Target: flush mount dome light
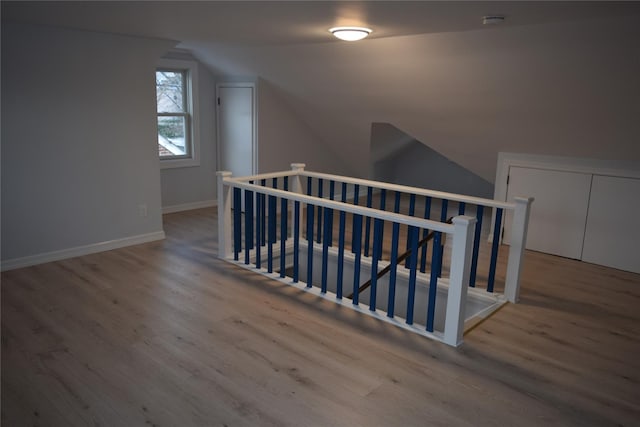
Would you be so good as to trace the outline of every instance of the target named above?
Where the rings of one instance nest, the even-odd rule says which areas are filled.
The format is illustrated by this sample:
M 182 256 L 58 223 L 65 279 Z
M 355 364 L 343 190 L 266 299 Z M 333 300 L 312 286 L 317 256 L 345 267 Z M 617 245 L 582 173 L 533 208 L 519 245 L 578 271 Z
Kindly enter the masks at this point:
M 371 29 L 362 27 L 335 27 L 328 30 L 334 35 L 334 36 L 342 40 L 347 41 L 355 41 L 363 39 L 369 35 L 372 31 Z
M 488 15 L 483 17 L 483 24 L 486 25 L 494 25 L 502 23 L 505 21 L 505 16 L 499 15 Z

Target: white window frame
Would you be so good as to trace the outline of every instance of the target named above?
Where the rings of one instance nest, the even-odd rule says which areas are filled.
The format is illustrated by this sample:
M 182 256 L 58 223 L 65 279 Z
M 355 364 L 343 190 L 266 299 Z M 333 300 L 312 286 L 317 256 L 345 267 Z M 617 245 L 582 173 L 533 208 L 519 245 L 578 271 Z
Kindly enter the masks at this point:
M 172 158 L 164 158 L 158 155 L 161 169 L 200 166 L 200 141 L 199 126 L 198 67 L 197 62 L 193 61 L 176 59 L 161 59 L 157 64 L 156 71 L 169 69 L 179 71 L 186 71 L 186 101 L 188 117 L 187 124 L 188 143 L 190 144 L 190 154 L 188 157 Z M 156 117 L 157 115 L 157 105 L 156 107 Z

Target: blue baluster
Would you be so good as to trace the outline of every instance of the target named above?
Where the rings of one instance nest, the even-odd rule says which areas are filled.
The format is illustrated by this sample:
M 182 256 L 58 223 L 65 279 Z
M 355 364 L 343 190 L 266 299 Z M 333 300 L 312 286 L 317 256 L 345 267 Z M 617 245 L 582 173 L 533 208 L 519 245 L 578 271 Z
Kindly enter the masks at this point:
M 268 272 L 271 273 L 273 272 L 273 245 L 276 240 L 276 197 L 269 195 L 268 198 L 268 255 L 267 264 L 268 262 Z M 277 188 L 277 178 L 274 178 L 272 184 L 273 188 Z
M 428 242 L 423 245 L 421 249 L 420 270 L 422 273 L 426 273 L 426 266 L 427 254 Z M 431 203 L 431 197 L 426 197 L 425 202 L 424 219 L 430 219 Z M 426 238 L 428 236 L 429 230 L 427 229 L 423 229 L 423 233 L 422 238 Z
M 442 206 L 440 220 L 442 222 L 447 222 L 448 201 L 449 200 L 443 199 L 442 202 Z M 443 258 L 439 256 L 437 267 L 438 277 L 441 277 L 442 272 L 442 268 Z M 442 248 L 443 247 L 441 247 L 437 249 L 441 252 Z M 434 242 L 434 247 L 435 245 L 435 240 Z
M 242 241 L 241 210 L 242 190 L 239 188 L 234 188 L 234 208 L 233 206 L 234 214 L 234 260 L 237 261 L 239 260 L 239 252 L 241 251 Z
M 299 281 L 299 249 L 300 227 L 300 202 L 295 200 L 294 205 L 294 225 L 293 223 L 294 231 L 293 229 L 294 237 L 294 255 L 293 278 L 293 282 L 296 283 Z
M 288 200 L 284 198 L 281 198 L 280 216 L 280 277 L 283 278 L 286 276 L 286 247 L 288 220 Z
M 333 211 L 332 209 L 332 213 L 329 218 L 330 219 L 329 224 L 325 225 L 330 228 L 331 232 L 329 234 L 328 244 L 329 246 L 333 246 Z M 334 200 L 335 194 L 335 181 L 330 179 L 329 184 L 329 196 L 330 200 Z
M 364 252 L 364 256 L 368 258 L 369 254 L 371 225 L 371 217 L 367 216 L 365 219 L 365 235 Z M 367 191 L 366 206 L 371 208 L 372 204 L 373 188 L 369 185 Z
M 263 223 L 262 218 L 262 214 L 263 210 L 262 207 L 263 201 L 261 193 L 256 192 L 256 218 L 255 227 L 256 232 L 255 249 L 256 249 L 255 256 L 255 262 L 256 268 L 261 268 L 261 248 L 262 236 L 263 228 L 261 227 Z
M 354 205 L 358 205 L 359 197 L 359 185 L 355 183 L 354 188 Z M 352 253 L 355 253 L 355 247 L 356 243 L 355 238 L 356 240 L 355 234 L 352 234 Z M 358 242 L 358 246 L 360 246 L 362 242 Z M 355 221 L 355 216 L 353 216 L 353 221 Z
M 474 235 L 474 239 L 472 255 L 472 259 L 470 273 L 470 286 L 475 288 L 476 281 L 478 260 L 480 239 L 481 237 L 481 231 L 483 219 L 483 214 L 484 206 L 480 205 L 476 205 L 476 217 L 477 221 Z
M 266 195 L 261 193 L 260 193 L 259 197 L 261 197 L 261 210 L 260 214 L 261 222 L 261 231 L 262 229 L 261 242 L 263 247 L 266 243 L 266 230 L 267 232 L 266 225 Z M 266 187 L 266 179 L 261 179 L 261 186 Z
M 496 211 L 496 215 L 494 227 L 491 256 L 489 273 L 488 277 L 487 292 L 493 292 L 495 279 L 496 268 L 500 238 L 502 217 L 503 213 L 503 209 L 499 207 Z
M 397 272 L 398 245 L 400 225 L 394 221 L 392 226 L 391 259 L 389 277 L 388 305 L 387 310 L 387 317 L 394 318 L 395 300 L 395 293 Z M 394 213 L 399 213 L 401 203 L 402 193 L 396 190 L 395 194 L 394 209 Z
M 465 214 L 465 210 L 466 206 L 465 202 L 459 202 L 458 211 L 458 215 L 463 215 Z
M 392 229 L 391 263 L 390 267 L 389 278 L 388 305 L 387 310 L 387 317 L 394 318 L 395 299 L 395 295 L 397 271 L 398 243 L 400 224 L 394 222 Z
M 353 227 L 354 245 L 353 249 L 355 256 L 354 268 L 353 289 L 353 304 L 358 306 L 359 300 L 359 293 L 361 262 L 362 220 L 362 216 L 354 213 L 353 218 Z
M 401 203 L 402 193 L 398 191 L 395 192 L 394 207 L 394 213 L 400 213 L 400 209 Z
M 322 229 L 322 212 L 323 208 L 320 206 L 318 206 L 317 219 L 317 243 L 321 243 Z M 323 197 L 323 183 L 324 181 L 321 177 L 318 181 L 318 197 L 321 198 Z
M 381 245 L 374 244 L 373 251 L 371 273 L 370 296 L 370 311 L 375 311 L 377 303 L 377 284 L 378 262 L 381 256 L 380 256 L 379 252 L 381 249 Z M 383 220 L 379 219 L 374 219 L 374 242 L 377 242 L 380 237 L 384 224 Z
M 307 260 L 307 283 L 306 287 L 311 288 L 313 284 L 313 273 L 312 275 L 313 267 L 313 249 L 314 217 L 315 206 L 311 204 L 307 204 L 307 241 L 308 245 Z
M 414 307 L 415 299 L 415 293 L 417 272 L 418 244 L 419 231 L 417 228 L 412 226 L 408 231 L 410 242 L 411 242 L 410 247 L 411 252 L 409 268 L 410 272 L 408 288 L 406 323 L 410 325 L 413 324 Z
M 333 215 L 333 210 L 329 208 L 325 208 L 324 211 L 325 222 L 324 235 L 322 241 L 323 246 L 322 263 L 322 274 L 321 289 L 322 293 L 326 293 L 327 289 L 328 258 L 329 236 L 332 232 L 332 230 L 329 225 L 330 225 L 330 215 Z
M 245 264 L 250 264 L 250 250 L 253 245 L 253 192 L 245 189 Z
M 395 300 L 395 293 L 397 272 L 398 245 L 400 225 L 393 221 L 392 230 L 392 236 L 391 259 L 389 277 L 388 305 L 387 310 L 387 317 L 394 318 Z M 398 191 L 395 192 L 394 209 L 394 213 L 399 213 L 401 203 L 402 193 Z
M 333 213 L 333 209 L 325 208 L 325 210 L 329 210 L 329 214 L 325 216 L 325 221 L 324 219 L 326 231 L 323 236 L 327 239 L 327 244 L 329 247 L 332 246 L 333 240 L 333 221 L 334 217 Z
M 410 194 L 409 203 L 409 216 L 415 216 L 415 207 L 416 195 L 414 194 Z M 406 245 L 406 250 L 408 251 L 410 247 L 410 239 L 407 238 Z M 409 264 L 410 260 L 407 258 L 405 262 L 405 268 L 409 268 Z M 409 234 L 409 227 L 411 226 L 407 226 L 407 237 Z
M 382 226 L 378 240 L 374 239 L 374 244 L 377 244 L 379 246 L 378 251 L 378 259 L 380 260 L 382 256 L 383 243 L 384 227 L 385 226 Z M 380 194 L 380 210 L 385 212 L 386 208 L 386 189 L 381 189 Z
M 441 222 L 446 222 L 447 218 L 448 204 L 448 200 L 443 198 L 442 203 L 440 219 Z
M 280 277 L 284 278 L 286 275 L 286 241 L 288 237 L 288 200 L 282 197 L 281 201 L 280 216 L 281 214 L 280 225 Z M 285 176 L 283 186 L 284 191 L 288 191 L 288 178 L 289 177 Z
M 434 326 L 435 310 L 437 291 L 437 283 L 439 274 L 435 268 L 432 268 L 431 271 L 429 289 L 427 311 L 426 329 L 429 333 L 434 331 Z M 442 253 L 441 236 L 441 232 L 435 232 L 432 257 L 432 266 L 437 265 L 441 265 Z
M 346 214 L 344 211 L 340 211 L 339 216 L 338 256 L 337 275 L 336 296 L 338 299 L 342 299 L 343 289 L 344 256 L 345 244 L 345 230 Z M 342 183 L 342 191 L 341 200 L 344 204 L 346 201 L 346 197 L 347 187 L 346 183 Z
M 273 207 L 274 219 L 273 234 L 270 235 L 271 239 L 271 243 L 276 243 L 277 239 L 276 232 L 276 228 L 277 219 L 276 221 L 277 213 L 277 197 L 275 196 L 270 196 L 268 197 L 273 197 L 274 202 Z M 278 189 L 278 178 L 273 178 L 272 181 L 272 188 L 277 189 Z M 269 216 L 271 216 L 271 212 L 270 211 Z
M 285 226 L 281 231 L 281 239 L 287 240 L 288 238 L 288 220 L 285 221 Z M 281 215 L 288 216 L 289 212 L 288 213 L 289 205 L 290 205 L 288 200 L 287 199 L 287 203 L 282 204 L 281 207 Z M 289 191 L 289 177 L 285 175 L 283 185 L 283 190 L 285 191 Z

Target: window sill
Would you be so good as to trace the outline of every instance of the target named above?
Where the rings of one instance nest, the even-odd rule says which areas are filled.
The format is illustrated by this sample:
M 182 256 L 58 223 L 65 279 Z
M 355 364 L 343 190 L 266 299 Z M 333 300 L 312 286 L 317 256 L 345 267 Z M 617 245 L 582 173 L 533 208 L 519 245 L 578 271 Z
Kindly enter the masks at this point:
M 183 168 L 200 166 L 200 163 L 198 159 L 160 159 L 160 169 Z

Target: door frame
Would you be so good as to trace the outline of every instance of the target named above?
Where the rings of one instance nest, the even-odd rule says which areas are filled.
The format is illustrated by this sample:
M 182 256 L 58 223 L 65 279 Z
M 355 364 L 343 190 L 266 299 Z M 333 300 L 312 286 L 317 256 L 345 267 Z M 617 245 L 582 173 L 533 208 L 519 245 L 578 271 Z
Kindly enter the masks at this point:
M 252 174 L 258 174 L 258 120 L 257 97 L 257 86 L 256 82 L 221 82 L 216 84 L 216 90 L 214 103 L 216 114 L 216 167 L 219 172 L 221 169 L 221 146 L 220 123 L 220 110 L 219 106 L 220 90 L 222 88 L 235 88 L 248 87 L 252 89 L 252 128 L 252 165 L 251 163 Z

